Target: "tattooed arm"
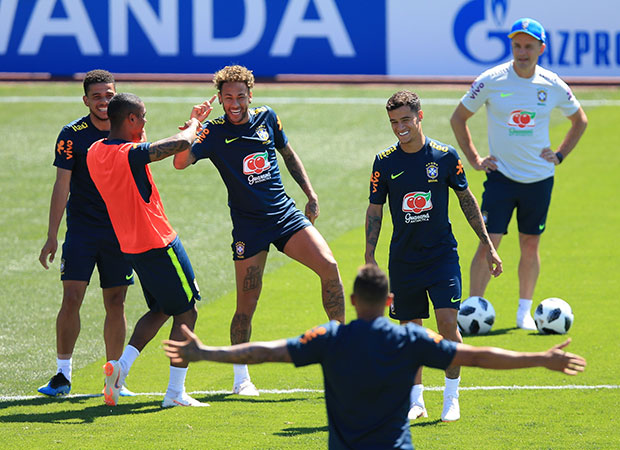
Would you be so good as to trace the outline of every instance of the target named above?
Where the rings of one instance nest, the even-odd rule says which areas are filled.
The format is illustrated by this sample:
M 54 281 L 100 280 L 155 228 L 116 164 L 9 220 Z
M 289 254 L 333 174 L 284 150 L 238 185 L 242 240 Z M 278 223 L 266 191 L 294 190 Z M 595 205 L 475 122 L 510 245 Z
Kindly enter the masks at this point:
M 366 239 L 365 252 L 365 263 L 377 265 L 375 257 L 375 252 L 381 228 L 383 212 L 383 205 L 370 203 L 368 207 L 366 215 L 365 230 Z
M 244 364 L 255 364 L 265 362 L 292 362 L 285 339 L 267 342 L 261 342 L 247 343 L 224 347 L 215 347 L 203 345 L 196 335 L 190 331 L 186 325 L 182 325 L 182 330 L 188 340 L 181 342 L 182 341 L 164 340 L 164 350 L 173 363 L 182 363 L 204 360 L 229 363 Z
M 308 176 L 301 160 L 292 148 L 288 142 L 285 147 L 278 149 L 284 160 L 286 167 L 293 178 L 301 188 L 308 198 L 308 201 L 305 208 L 305 216 L 313 223 L 319 215 L 320 211 L 319 209 L 318 198 L 311 184 Z
M 461 191 L 454 190 L 459 200 L 460 206 L 468 222 L 481 241 L 482 245 L 486 246 L 488 250 L 487 255 L 487 260 L 491 274 L 496 277 L 503 272 L 502 262 L 493 245 L 487 232 L 481 212 L 477 200 L 468 187 Z

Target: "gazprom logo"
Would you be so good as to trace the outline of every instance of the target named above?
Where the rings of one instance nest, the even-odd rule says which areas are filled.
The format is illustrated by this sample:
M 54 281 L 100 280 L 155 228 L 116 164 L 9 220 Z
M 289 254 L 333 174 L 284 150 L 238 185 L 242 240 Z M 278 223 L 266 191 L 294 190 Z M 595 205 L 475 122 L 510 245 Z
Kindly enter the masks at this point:
M 506 60 L 511 51 L 510 40 L 507 36 L 509 29 L 502 29 L 505 21 L 508 9 L 508 0 L 471 0 L 463 5 L 461 9 L 456 14 L 453 27 L 453 33 L 456 45 L 460 52 L 471 61 L 480 64 L 490 65 L 499 63 Z M 492 53 L 485 55 L 481 55 L 481 49 L 476 47 L 474 43 L 483 40 L 494 41 Z

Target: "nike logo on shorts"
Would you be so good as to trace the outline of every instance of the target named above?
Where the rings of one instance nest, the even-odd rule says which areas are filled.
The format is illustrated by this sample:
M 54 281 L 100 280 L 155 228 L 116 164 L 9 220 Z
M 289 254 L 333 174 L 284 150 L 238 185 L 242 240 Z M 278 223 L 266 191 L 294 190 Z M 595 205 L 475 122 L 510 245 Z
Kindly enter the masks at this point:
M 545 225 L 544 223 L 539 225 L 539 230 L 541 231 L 545 229 Z
M 126 275 L 125 277 L 127 281 L 128 279 L 128 281 L 132 279 L 134 275 L 132 272 L 130 275 Z
M 239 137 L 235 137 L 233 138 L 229 138 L 231 139 L 227 138 L 225 140 L 225 144 L 228 144 L 238 139 L 239 139 Z
M 391 174 L 391 179 L 393 180 L 397 178 L 405 172 L 403 171 L 397 174 Z

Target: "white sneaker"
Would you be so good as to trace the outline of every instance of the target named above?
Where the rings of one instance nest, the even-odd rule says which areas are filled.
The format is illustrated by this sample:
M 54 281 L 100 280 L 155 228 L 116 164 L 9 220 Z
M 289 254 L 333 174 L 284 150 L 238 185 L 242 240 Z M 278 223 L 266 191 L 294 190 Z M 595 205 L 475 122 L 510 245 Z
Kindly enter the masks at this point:
M 458 399 L 458 397 L 452 395 L 448 395 L 444 397 L 443 412 L 442 410 L 441 420 L 444 422 L 451 422 L 456 421 L 460 419 L 460 409 Z
M 133 392 L 129 390 L 125 384 L 123 384 L 120 390 L 119 395 L 122 397 L 132 397 L 137 395 Z
M 239 384 L 235 384 L 233 388 L 233 394 L 244 396 L 259 396 L 259 392 L 253 383 L 248 379 L 247 379 Z
M 115 360 L 109 360 L 103 367 L 105 377 L 104 392 L 103 391 L 105 405 L 114 406 L 118 405 L 118 398 L 126 375 L 122 374 L 120 362 Z
M 179 406 L 207 407 L 210 406 L 208 403 L 204 403 L 197 400 L 191 397 L 184 391 L 180 394 L 174 395 L 167 392 L 163 400 L 162 405 L 163 408 Z
M 529 330 L 536 330 L 537 328 L 535 322 L 532 317 L 530 313 L 528 311 L 528 313 L 522 316 L 519 314 L 517 314 L 517 327 L 522 329 Z
M 418 403 L 413 403 L 410 408 L 408 415 L 409 420 L 415 420 L 419 418 L 427 418 L 428 414 L 426 408 L 422 405 L 416 404 Z

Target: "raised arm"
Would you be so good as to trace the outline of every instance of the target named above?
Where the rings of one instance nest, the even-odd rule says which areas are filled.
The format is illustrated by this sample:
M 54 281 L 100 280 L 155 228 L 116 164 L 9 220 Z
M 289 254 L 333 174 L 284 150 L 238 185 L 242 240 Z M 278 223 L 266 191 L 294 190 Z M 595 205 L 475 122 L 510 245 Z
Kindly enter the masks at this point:
M 69 170 L 58 167 L 55 182 L 53 188 L 50 204 L 47 239 L 41 250 L 39 257 L 39 261 L 45 269 L 49 268 L 48 264 L 54 261 L 58 245 L 57 236 L 60 225 L 66 206 L 70 190 L 71 170 Z
M 460 101 L 450 120 L 451 126 L 457 141 L 461 149 L 467 158 L 472 167 L 476 170 L 484 170 L 487 172 L 497 170 L 496 161 L 495 157 L 489 155 L 483 159 L 479 154 L 474 144 L 467 124 L 467 120 L 472 117 L 474 113 L 470 112 Z
M 189 120 L 183 125 L 179 127 L 181 131 L 170 137 L 152 143 L 149 149 L 150 157 L 151 162 L 160 160 L 184 151 L 188 152 L 197 136 L 197 129 L 201 126 L 201 122 L 205 120 L 213 108 L 211 104 L 215 97 L 214 95 L 210 101 L 206 101 L 198 105 L 194 105 L 190 114 Z
M 195 105 L 190 116 L 190 120 L 195 117 L 199 122 L 203 122 L 208 116 L 213 109 L 213 103 L 217 97 L 217 95 L 213 95 L 210 100 L 206 101 L 199 105 Z M 191 143 L 189 148 L 181 151 L 174 154 L 173 164 L 175 168 L 180 170 L 184 169 L 195 162 L 196 160 L 194 156 L 191 152 Z M 179 127 L 182 131 L 187 125 L 187 121 L 184 126 Z
M 561 163 L 566 156 L 574 149 L 584 132 L 587 126 L 587 117 L 581 106 L 577 112 L 567 117 L 571 121 L 571 126 L 562 142 L 555 152 L 549 148 L 545 148 L 541 153 L 541 155 L 544 159 L 557 165 Z
M 366 244 L 365 245 L 365 263 L 377 265 L 375 257 L 375 252 L 381 228 L 383 212 L 383 205 L 370 203 L 367 209 L 365 225 Z
M 457 344 L 457 350 L 451 366 L 468 366 L 495 369 L 512 369 L 536 367 L 544 367 L 551 370 L 563 372 L 568 375 L 574 375 L 584 371 L 586 360 L 582 357 L 562 350 L 572 341 L 568 339 L 562 343 L 555 346 L 544 352 L 517 352 L 494 347 L 476 347 L 464 344 Z
M 196 335 L 190 331 L 186 325 L 182 325 L 182 330 L 188 340 L 182 342 L 180 341 L 167 340 L 163 341 L 165 354 L 170 358 L 172 363 L 185 363 L 203 360 L 228 363 L 243 364 L 256 364 L 266 362 L 292 362 L 285 339 L 267 342 L 257 342 L 247 343 L 224 347 L 213 347 L 203 345 Z
M 296 153 L 292 148 L 288 142 L 284 147 L 278 150 L 284 159 L 285 165 L 293 178 L 307 196 L 308 201 L 305 207 L 305 216 L 313 223 L 320 214 L 318 198 L 311 184 L 302 162 Z
M 489 236 L 476 198 L 468 187 L 461 191 L 455 190 L 461 208 L 469 224 L 479 238 L 482 245 L 487 248 L 486 256 L 489 267 L 490 273 L 496 277 L 502 273 L 502 262 Z

